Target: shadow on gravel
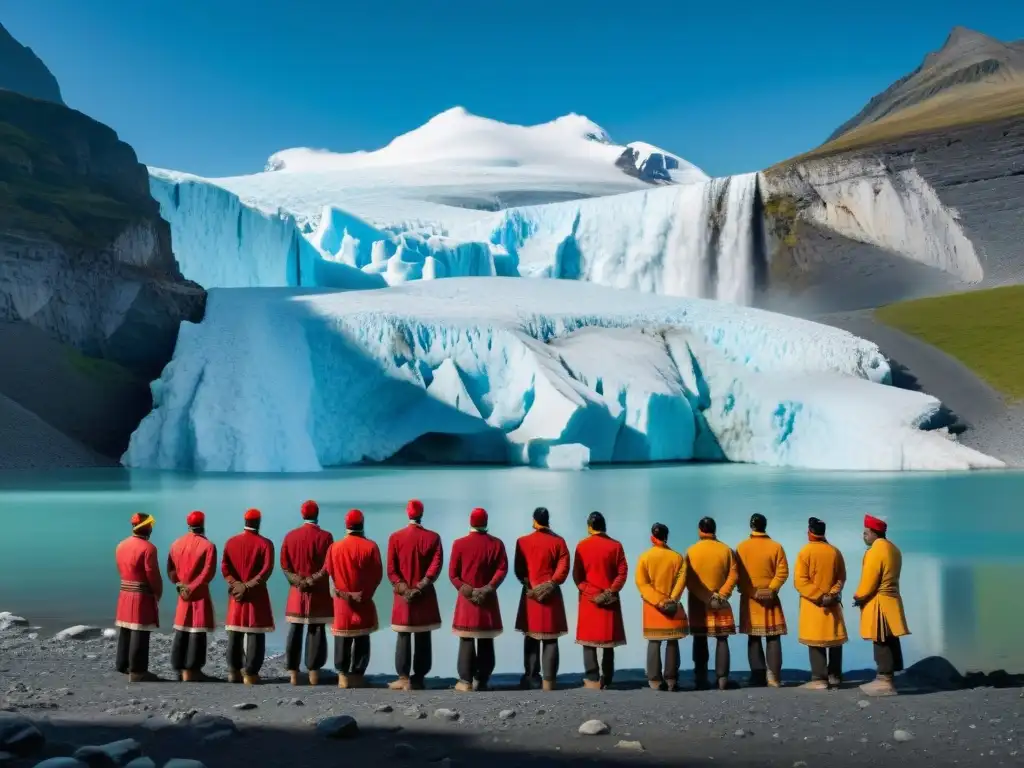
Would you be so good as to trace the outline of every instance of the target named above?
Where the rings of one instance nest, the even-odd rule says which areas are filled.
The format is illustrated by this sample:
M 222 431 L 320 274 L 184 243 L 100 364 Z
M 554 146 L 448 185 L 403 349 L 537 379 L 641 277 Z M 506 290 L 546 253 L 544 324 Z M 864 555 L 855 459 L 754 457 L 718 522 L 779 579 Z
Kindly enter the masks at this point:
M 199 760 L 208 768 L 326 768 L 336 766 L 435 766 L 439 768 L 476 768 L 483 765 L 499 768 L 528 765 L 557 767 L 598 764 L 610 767 L 635 765 L 640 754 L 614 749 L 619 739 L 613 734 L 591 737 L 573 736 L 557 752 L 555 745 L 536 744 L 526 748 L 522 730 L 504 744 L 500 728 L 474 736 L 458 732 L 459 724 L 437 723 L 435 732 L 407 731 L 400 727 L 362 727 L 356 737 L 335 740 L 321 735 L 312 724 L 293 728 L 248 725 L 222 738 L 204 741 L 183 727 L 169 727 L 154 732 L 138 725 L 130 727 L 68 721 L 41 724 L 48 741 L 40 754 L 4 765 L 13 768 L 33 766 L 46 758 L 71 756 L 79 746 L 107 744 L 124 739 L 136 739 L 144 752 L 159 767 L 171 758 Z M 644 765 L 713 766 L 724 764 L 721 760 L 666 760 L 642 756 Z

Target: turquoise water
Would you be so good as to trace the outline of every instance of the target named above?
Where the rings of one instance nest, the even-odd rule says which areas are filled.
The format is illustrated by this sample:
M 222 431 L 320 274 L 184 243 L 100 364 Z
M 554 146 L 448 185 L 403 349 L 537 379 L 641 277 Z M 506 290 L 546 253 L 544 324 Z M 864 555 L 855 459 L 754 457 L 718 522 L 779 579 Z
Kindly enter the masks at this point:
M 903 590 L 912 635 L 905 644 L 908 660 L 941 653 L 963 669 L 1024 669 L 1024 519 L 1019 502 L 1024 496 L 1024 473 L 888 474 L 812 473 L 734 465 L 599 468 L 584 472 L 554 472 L 515 468 L 350 469 L 307 476 L 190 476 L 141 472 L 99 471 L 44 475 L 0 474 L 0 504 L 4 525 L 0 538 L 0 610 L 15 611 L 49 631 L 76 623 L 111 625 L 118 581 L 112 558 L 115 545 L 129 531 L 128 520 L 133 511 L 148 511 L 158 519 L 154 539 L 163 559 L 171 541 L 185 531 L 184 516 L 194 508 L 207 512 L 209 536 L 219 544 L 242 528 L 242 511 L 253 505 L 264 511 L 264 533 L 279 543 L 287 530 L 299 524 L 298 505 L 309 497 L 321 503 L 323 526 L 342 533 L 344 512 L 355 506 L 367 513 L 367 533 L 384 548 L 389 532 L 405 524 L 404 505 L 411 496 L 425 501 L 428 526 L 440 532 L 446 545 L 466 532 L 469 509 L 483 505 L 491 514 L 491 532 L 504 540 L 511 556 L 516 536 L 529 532 L 531 509 L 540 504 L 551 509 L 553 525 L 572 545 L 585 534 L 585 516 L 595 508 L 607 514 L 610 533 L 624 543 L 631 567 L 648 544 L 650 525 L 658 520 L 671 526 L 670 544 L 681 550 L 694 541 L 697 519 L 708 514 L 718 519 L 720 538 L 733 546 L 747 535 L 749 514 L 760 511 L 769 518 L 769 532 L 785 546 L 792 564 L 805 540 L 806 520 L 811 514 L 827 520 L 830 540 L 844 551 L 852 584 L 844 593 L 848 604 L 860 574 L 862 517 L 865 512 L 888 517 L 892 539 L 904 552 Z M 513 626 L 520 587 L 510 578 L 499 591 L 507 633 L 498 639 L 499 671 L 514 672 L 520 667 L 521 641 Z M 639 596 L 631 580 L 622 596 L 630 644 L 619 652 L 618 666 L 643 667 Z M 370 672 L 391 672 L 394 635 L 387 628 L 375 635 Z M 455 641 L 442 629 L 435 641 L 435 675 L 454 672 Z M 847 666 L 871 666 L 870 644 L 856 639 L 847 646 Z M 787 667 L 807 667 L 806 652 L 790 634 L 784 647 Z M 563 641 L 563 671 L 580 671 L 580 655 L 570 639 Z M 286 583 L 278 571 L 271 580 L 276 614 L 282 620 Z M 783 604 L 794 630 L 798 603 L 791 582 L 783 589 Z M 442 616 L 450 620 L 455 595 L 447 581 L 441 581 Z M 392 595 L 385 587 L 376 598 L 384 627 L 388 624 Z M 745 640 L 734 639 L 734 667 L 745 669 Z M 168 595 L 160 606 L 163 626 L 171 623 L 173 602 Z M 846 608 L 851 634 L 856 636 L 857 610 Z M 218 619 L 223 619 L 224 589 L 217 587 Z M 280 647 L 285 629 L 283 620 L 271 642 Z M 575 625 L 575 600 L 568 600 L 570 627 Z

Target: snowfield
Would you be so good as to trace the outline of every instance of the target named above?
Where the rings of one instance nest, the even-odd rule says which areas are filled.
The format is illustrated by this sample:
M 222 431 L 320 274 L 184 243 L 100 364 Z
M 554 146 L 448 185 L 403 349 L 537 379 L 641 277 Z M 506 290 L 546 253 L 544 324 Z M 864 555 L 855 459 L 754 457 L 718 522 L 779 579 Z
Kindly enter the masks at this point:
M 154 408 L 134 434 L 122 463 L 131 467 L 203 471 L 298 472 L 393 457 L 449 462 L 494 462 L 574 469 L 593 463 L 675 460 L 722 460 L 823 469 L 877 470 L 998 468 L 1003 463 L 960 445 L 944 433 L 919 430 L 940 407 L 934 397 L 886 386 L 890 368 L 876 346 L 840 330 L 781 315 L 714 302 L 652 295 L 573 281 L 505 279 L 496 277 L 412 282 L 385 290 L 267 289 L 211 290 L 204 322 L 183 325 L 174 357 L 153 387 Z

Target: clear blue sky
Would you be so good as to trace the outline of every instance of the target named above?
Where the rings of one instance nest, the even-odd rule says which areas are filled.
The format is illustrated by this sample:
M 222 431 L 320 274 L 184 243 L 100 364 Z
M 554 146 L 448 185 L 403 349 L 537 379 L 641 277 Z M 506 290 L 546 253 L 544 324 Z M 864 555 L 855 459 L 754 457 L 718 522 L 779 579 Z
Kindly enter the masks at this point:
M 926 53 L 940 47 L 953 25 L 964 25 L 1003 39 L 1024 39 L 1024 0 L 861 0 L 854 4 L 824 0 L 631 0 L 167 0 L 7 0 L 0 8 L 0 21 L 24 44 L 31 46 L 56 75 L 68 104 L 115 128 L 148 164 L 213 176 L 259 171 L 272 152 L 292 146 L 326 147 L 338 151 L 376 148 L 452 105 L 508 122 L 538 123 L 572 111 L 587 115 L 620 142 L 645 140 L 680 154 L 715 175 L 758 169 L 815 146 L 871 97 L 917 66 Z

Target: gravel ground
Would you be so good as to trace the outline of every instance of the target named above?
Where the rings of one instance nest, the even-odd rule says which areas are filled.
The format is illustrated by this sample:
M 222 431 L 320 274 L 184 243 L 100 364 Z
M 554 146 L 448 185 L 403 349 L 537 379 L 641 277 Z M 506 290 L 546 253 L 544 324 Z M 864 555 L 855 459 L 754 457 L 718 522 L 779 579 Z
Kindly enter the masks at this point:
M 1024 701 L 1019 687 L 983 687 L 977 684 L 1020 685 L 1020 680 L 995 676 L 966 682 L 945 679 L 942 664 L 931 664 L 933 685 L 913 670 L 899 677 L 900 697 L 870 700 L 858 690 L 854 674 L 844 690 L 829 693 L 741 688 L 729 691 L 659 693 L 630 682 L 604 692 L 584 691 L 567 681 L 566 688 L 550 693 L 504 689 L 461 695 L 445 687 L 452 681 L 434 680 L 426 692 L 394 693 L 382 688 L 339 691 L 330 679 L 318 688 L 287 686 L 280 658 L 271 658 L 263 669 L 265 684 L 253 688 L 216 682 L 184 685 L 176 682 L 131 684 L 113 670 L 114 641 L 101 636 L 81 639 L 37 637 L 24 626 L 0 631 L 0 709 L 0 751 L 18 728 L 34 730 L 20 718 L 29 718 L 46 738 L 41 750 L 20 758 L 0 757 L 0 767 L 36 766 L 42 759 L 73 754 L 79 747 L 135 738 L 90 762 L 49 762 L 46 766 L 126 765 L 139 748 L 155 762 L 133 762 L 133 768 L 164 764 L 172 758 L 200 760 L 209 768 L 243 766 L 322 766 L 371 760 L 383 765 L 467 766 L 486 760 L 493 765 L 634 764 L 787 766 L 863 766 L 900 763 L 905 766 L 1024 765 Z M 166 676 L 167 635 L 153 635 L 153 671 Z M 224 675 L 223 640 L 216 638 L 206 671 Z M 589 728 L 605 733 L 584 736 L 580 726 L 594 719 Z

